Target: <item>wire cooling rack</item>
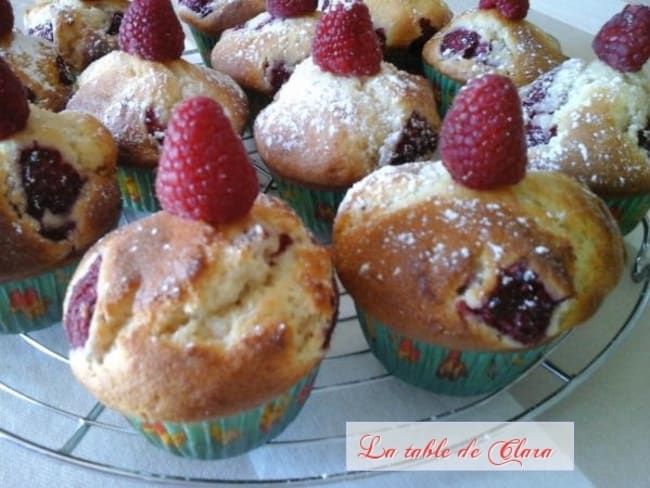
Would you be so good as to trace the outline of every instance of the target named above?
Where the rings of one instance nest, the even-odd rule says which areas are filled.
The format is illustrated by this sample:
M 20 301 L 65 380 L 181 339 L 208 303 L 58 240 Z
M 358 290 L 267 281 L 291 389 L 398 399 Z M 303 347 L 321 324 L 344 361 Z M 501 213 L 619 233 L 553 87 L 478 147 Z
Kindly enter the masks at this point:
M 453 397 L 433 394 L 407 385 L 391 376 L 371 354 L 361 332 L 351 299 L 345 291 L 341 291 L 339 319 L 332 340 L 331 348 L 321 367 L 313 392 L 298 417 L 277 439 L 247 454 L 226 460 L 201 461 L 176 458 L 149 445 L 143 436 L 134 432 L 121 416 L 97 403 L 76 382 L 69 369 L 66 344 L 60 323 L 34 333 L 0 337 L 0 439 L 64 462 L 105 473 L 139 480 L 190 486 L 304 484 L 368 476 L 368 472 L 346 472 L 345 467 L 345 421 L 414 421 L 447 420 L 501 421 L 530 419 L 563 398 L 601 366 L 637 323 L 650 298 L 650 232 L 647 218 L 626 240 L 629 270 L 596 315 L 588 323 L 572 332 L 514 383 L 492 394 L 472 397 Z M 262 191 L 274 192 L 272 177 L 259 159 L 249 131 L 244 141 L 257 170 Z M 138 215 L 125 211 L 122 222 L 137 219 Z

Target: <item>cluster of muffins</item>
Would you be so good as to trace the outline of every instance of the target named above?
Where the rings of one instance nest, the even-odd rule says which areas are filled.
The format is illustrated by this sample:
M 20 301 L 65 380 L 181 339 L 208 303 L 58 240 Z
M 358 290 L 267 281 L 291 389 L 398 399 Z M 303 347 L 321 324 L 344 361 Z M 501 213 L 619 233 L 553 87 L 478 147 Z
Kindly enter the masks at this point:
M 0 0 L 0 249 L 0 332 L 27 332 L 63 320 L 73 374 L 98 400 L 119 412 L 152 443 L 179 456 L 208 459 L 238 455 L 269 441 L 289 425 L 307 400 L 332 334 L 337 312 L 336 272 L 354 300 L 362 329 L 372 351 L 389 372 L 415 386 L 444 394 L 469 395 L 493 392 L 521 376 L 568 331 L 590 319 L 617 283 L 626 262 L 622 236 L 634 228 L 650 206 L 650 81 L 642 69 L 650 55 L 650 8 L 629 5 L 606 25 L 593 42 L 598 61 L 567 60 L 555 39 L 526 20 L 527 0 L 480 0 L 478 8 L 454 16 L 443 1 L 279 0 L 132 0 L 43 0 L 26 14 L 29 37 L 14 30 L 10 3 Z M 259 193 L 259 183 L 239 135 L 250 126 L 257 151 L 272 174 L 280 198 Z M 207 66 L 193 65 L 181 58 L 185 41 L 180 21 L 189 25 Z M 114 230 L 122 205 L 151 215 Z

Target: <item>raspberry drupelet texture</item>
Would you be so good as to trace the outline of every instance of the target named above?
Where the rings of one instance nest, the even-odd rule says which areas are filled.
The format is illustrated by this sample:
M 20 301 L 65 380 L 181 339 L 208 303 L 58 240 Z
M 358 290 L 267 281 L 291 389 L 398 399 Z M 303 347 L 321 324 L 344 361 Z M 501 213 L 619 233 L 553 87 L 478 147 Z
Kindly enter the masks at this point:
M 323 13 L 318 22 L 312 48 L 312 54 L 315 64 L 325 71 L 344 76 L 371 76 L 377 74 L 381 69 L 382 53 L 380 41 L 374 29 L 368 8 L 364 3 L 358 0 L 346 0 L 330 4 L 329 8 Z
M 480 0 L 479 5 L 479 9 L 487 9 L 496 8 L 503 17 L 512 20 L 521 20 L 526 17 L 530 6 L 529 4 L 529 0 Z
M 440 149 L 443 162 L 454 180 L 470 188 L 482 190 L 518 183 L 525 175 L 527 160 L 523 117 L 520 100 L 517 89 L 510 79 L 502 75 L 489 74 L 472 79 L 459 93 L 444 120 L 440 135 Z
M 118 36 L 118 44 L 121 50 L 151 61 L 165 61 L 179 59 L 184 49 L 184 36 L 181 24 L 177 17 L 169 0 L 134 0 L 125 13 L 120 26 Z
M 592 45 L 594 51 L 600 60 L 621 72 L 639 72 L 650 57 L 650 7 L 642 5 L 627 5 L 621 12 L 613 16 L 600 30 L 594 39 Z
M 163 209 L 175 215 L 216 225 L 233 221 L 247 214 L 259 192 L 257 177 L 254 168 L 250 163 L 243 143 L 218 103 L 206 97 L 195 97 L 184 101 L 177 106 L 169 120 L 156 180 L 156 192 Z
M 273 17 L 287 18 L 305 16 L 315 11 L 318 5 L 318 0 L 267 0 L 266 5 L 267 10 Z
M 0 0 L 0 38 L 12 32 L 14 25 L 14 18 L 13 9 L 11 3 L 7 0 Z
M 26 126 L 29 115 L 29 108 L 26 91 L 23 85 L 13 72 L 6 62 L 0 56 L 0 140 L 8 137 L 21 130 Z

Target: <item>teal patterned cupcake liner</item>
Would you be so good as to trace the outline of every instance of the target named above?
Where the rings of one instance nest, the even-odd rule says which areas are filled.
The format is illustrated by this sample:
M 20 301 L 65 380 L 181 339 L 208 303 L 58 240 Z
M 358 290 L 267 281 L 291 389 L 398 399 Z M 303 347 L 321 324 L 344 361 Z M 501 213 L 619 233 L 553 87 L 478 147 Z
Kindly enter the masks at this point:
M 372 352 L 391 374 L 412 385 L 440 394 L 460 396 L 486 394 L 501 389 L 522 375 L 542 358 L 555 344 L 555 341 L 532 349 L 513 352 L 459 351 L 419 341 L 402 335 L 376 320 L 357 308 L 358 316 L 364 334 Z
M 650 194 L 642 195 L 627 197 L 607 197 L 603 199 L 616 220 L 623 235 L 630 234 L 646 215 L 650 209 Z
M 321 243 L 331 243 L 333 221 L 338 208 L 346 193 L 346 190 L 314 190 L 285 180 L 274 175 L 274 178 L 280 195 L 294 210 L 300 217 L 304 223 L 312 232 Z
M 160 210 L 161 207 L 155 194 L 155 170 L 146 168 L 141 168 L 130 166 L 120 165 L 117 172 L 118 178 L 118 182 L 124 206 L 133 210 L 144 212 L 154 212 Z
M 150 443 L 170 453 L 183 457 L 197 459 L 219 459 L 239 455 L 258 447 L 279 435 L 293 420 L 298 414 L 310 395 L 318 370 L 317 368 L 284 393 L 257 407 L 235 415 L 203 421 L 178 423 L 168 422 L 146 422 L 131 416 L 126 417 L 133 427 L 147 438 Z
M 211 67 L 211 53 L 215 44 L 216 44 L 220 37 L 220 35 L 210 36 L 193 27 L 189 26 L 189 29 L 194 39 L 199 52 L 203 61 L 207 67 Z
M 463 85 L 440 73 L 425 62 L 423 62 L 423 69 L 425 76 L 433 82 L 436 88 L 438 103 L 438 113 L 442 119 L 451 106 L 456 95 Z
M 62 306 L 67 286 L 77 266 L 78 260 L 53 270 L 34 276 L 18 280 L 5 282 L 0 284 L 0 334 L 14 334 L 23 333 L 45 328 L 61 321 L 62 315 Z

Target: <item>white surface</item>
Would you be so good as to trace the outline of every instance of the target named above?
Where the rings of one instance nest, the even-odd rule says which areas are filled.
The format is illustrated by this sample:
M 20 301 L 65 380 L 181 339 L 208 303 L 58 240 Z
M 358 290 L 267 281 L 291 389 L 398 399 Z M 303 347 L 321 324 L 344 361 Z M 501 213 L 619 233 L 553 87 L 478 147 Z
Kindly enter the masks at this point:
M 377 476 L 372 478 L 338 484 L 348 486 L 410 487 L 429 485 L 456 487 L 574 487 L 609 486 L 650 487 L 650 469 L 648 463 L 650 456 L 650 428 L 648 374 L 650 367 L 650 310 L 646 310 L 638 325 L 622 345 L 594 375 L 569 396 L 539 417 L 545 420 L 566 420 L 575 422 L 576 448 L 576 470 L 568 473 L 402 473 Z M 109 485 L 128 488 L 143 487 L 143 483 L 106 475 L 53 460 L 0 440 L 0 487 L 88 487 Z M 561 19 L 585 31 L 593 34 L 604 21 L 623 6 L 623 2 L 615 0 L 567 2 L 556 0 L 532 0 L 532 7 L 545 15 L 534 12 L 530 17 L 562 40 L 567 53 L 575 56 L 588 54 L 588 37 L 578 29 L 550 20 L 548 16 Z M 467 6 L 476 5 L 477 1 L 451 1 L 447 3 L 456 11 Z

